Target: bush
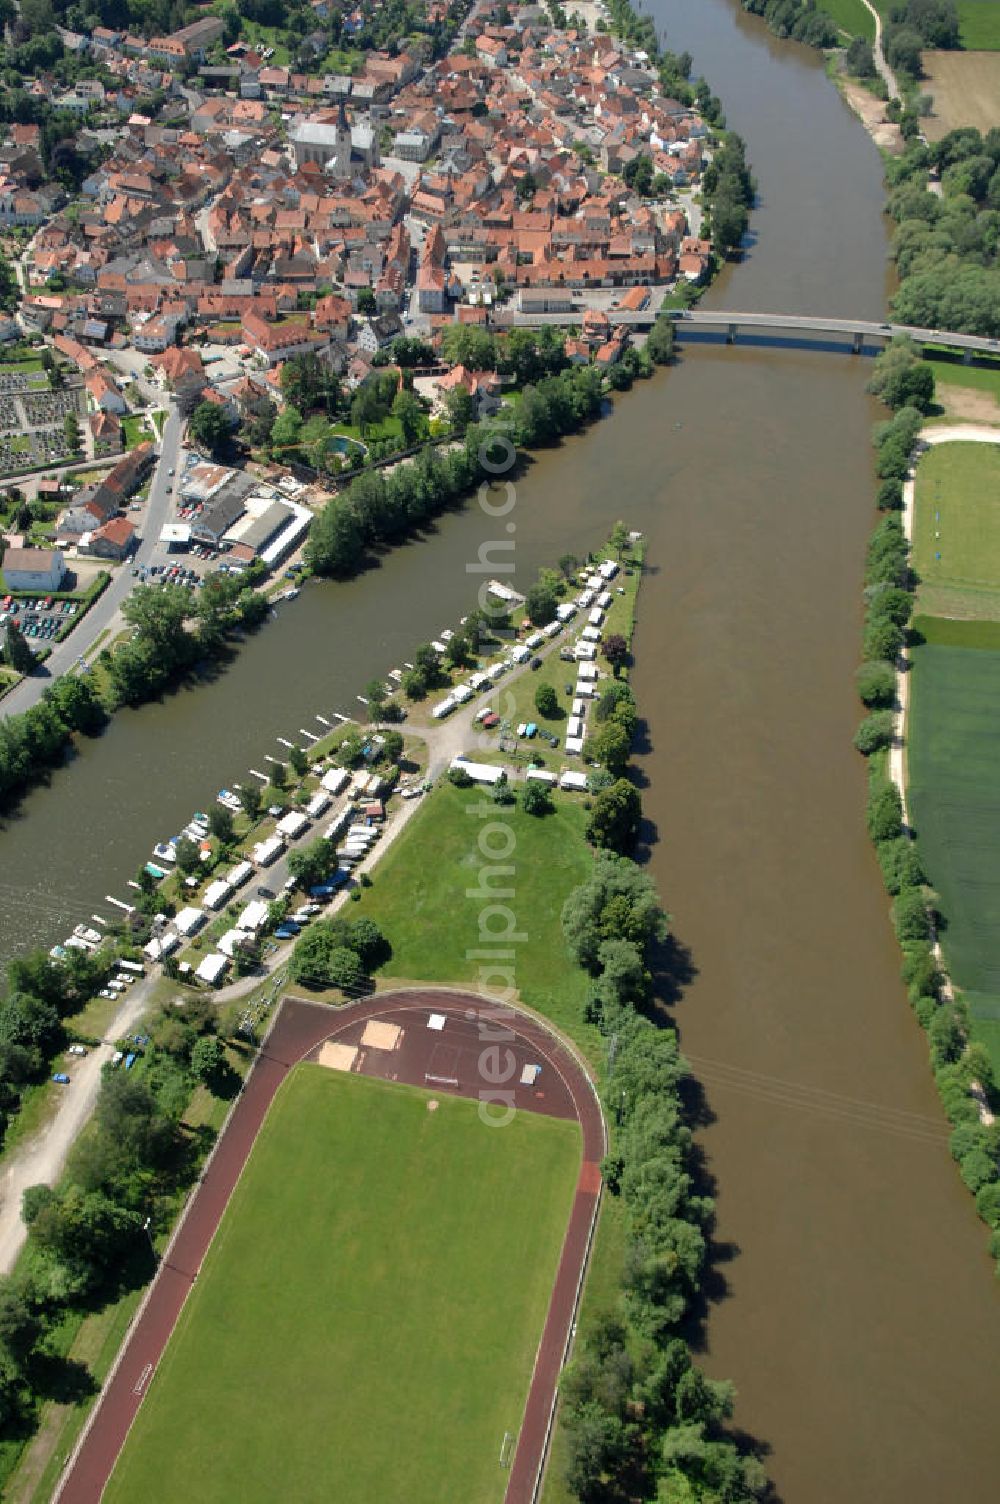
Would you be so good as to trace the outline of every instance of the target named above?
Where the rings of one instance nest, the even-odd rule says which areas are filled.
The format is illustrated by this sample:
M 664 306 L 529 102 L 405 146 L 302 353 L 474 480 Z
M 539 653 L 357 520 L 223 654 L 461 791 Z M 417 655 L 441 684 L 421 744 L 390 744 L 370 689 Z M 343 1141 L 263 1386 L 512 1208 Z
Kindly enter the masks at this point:
M 896 839 L 903 834 L 902 813 L 902 804 L 899 792 L 895 785 L 877 779 L 870 790 L 867 809 L 867 822 L 870 835 L 874 841 L 879 842 Z
M 897 936 L 902 941 L 914 941 L 926 939 L 929 934 L 929 922 L 926 901 L 921 889 L 914 887 L 901 888 L 894 901 L 892 913 Z
M 854 738 L 854 745 L 857 750 L 866 756 L 892 743 L 895 732 L 895 716 L 891 710 L 880 710 L 865 717 L 860 724 Z
M 857 674 L 857 684 L 859 697 L 865 705 L 874 708 L 890 708 L 896 701 L 896 677 L 893 668 L 887 663 L 880 660 L 873 660 L 862 665 Z
M 460 767 L 453 767 L 449 769 L 448 776 L 450 782 L 455 786 L 459 788 L 468 788 L 472 786 L 473 780 L 465 769 Z
M 863 648 L 866 660 L 881 660 L 891 663 L 896 660 L 902 648 L 904 640 L 903 630 L 892 621 L 883 617 L 877 617 L 866 626 Z

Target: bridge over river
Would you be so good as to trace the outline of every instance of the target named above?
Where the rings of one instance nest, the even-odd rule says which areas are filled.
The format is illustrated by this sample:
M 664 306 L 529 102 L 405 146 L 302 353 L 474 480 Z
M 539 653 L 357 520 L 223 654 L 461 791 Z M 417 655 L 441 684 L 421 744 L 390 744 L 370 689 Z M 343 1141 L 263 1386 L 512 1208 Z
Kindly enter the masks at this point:
M 868 346 L 886 343 L 895 336 L 906 335 L 919 344 L 946 348 L 960 353 L 967 364 L 976 356 L 1000 355 L 1000 340 L 977 335 L 870 320 L 696 308 L 665 310 L 675 323 L 679 336 L 688 328 L 722 332 L 728 343 L 734 343 L 742 332 L 775 342 L 808 339 L 838 348 L 846 340 L 854 353 L 860 353 Z M 575 310 L 546 313 L 501 312 L 494 317 L 497 327 L 579 326 L 587 309 L 581 307 Z M 659 312 L 653 306 L 640 312 L 610 309 L 607 316 L 613 326 L 649 328 Z

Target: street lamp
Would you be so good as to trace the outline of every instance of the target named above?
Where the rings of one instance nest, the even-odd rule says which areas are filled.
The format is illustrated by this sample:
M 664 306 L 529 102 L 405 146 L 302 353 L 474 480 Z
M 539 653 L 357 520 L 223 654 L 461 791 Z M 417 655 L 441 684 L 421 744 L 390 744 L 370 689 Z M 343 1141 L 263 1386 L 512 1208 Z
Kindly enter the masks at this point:
M 147 1216 L 143 1225 L 143 1229 L 146 1234 L 154 1261 L 156 1261 L 158 1256 L 153 1239 L 151 1229 L 151 1217 Z

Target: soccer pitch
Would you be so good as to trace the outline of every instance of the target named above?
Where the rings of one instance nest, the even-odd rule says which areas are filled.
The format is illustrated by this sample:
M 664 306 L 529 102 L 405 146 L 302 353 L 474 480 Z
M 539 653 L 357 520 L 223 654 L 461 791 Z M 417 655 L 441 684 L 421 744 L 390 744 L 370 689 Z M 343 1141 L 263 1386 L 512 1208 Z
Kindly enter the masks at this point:
M 928 880 L 938 893 L 944 920 L 941 942 L 948 969 L 969 1003 L 975 1034 L 986 1044 L 1000 1071 L 1000 753 L 1000 650 L 988 648 L 945 646 L 930 640 L 913 651 L 911 702 L 908 731 L 908 799 Z M 926 623 L 928 638 L 939 623 Z
M 481 1124 L 476 1103 L 301 1064 L 279 1090 L 103 1496 L 108 1503 L 273 1504 L 274 1499 L 345 1504 L 477 1504 L 503 1500 L 507 1474 L 498 1462 L 504 1434 L 518 1431 L 577 1181 L 581 1144 L 578 1124 L 523 1112 L 502 1130 Z

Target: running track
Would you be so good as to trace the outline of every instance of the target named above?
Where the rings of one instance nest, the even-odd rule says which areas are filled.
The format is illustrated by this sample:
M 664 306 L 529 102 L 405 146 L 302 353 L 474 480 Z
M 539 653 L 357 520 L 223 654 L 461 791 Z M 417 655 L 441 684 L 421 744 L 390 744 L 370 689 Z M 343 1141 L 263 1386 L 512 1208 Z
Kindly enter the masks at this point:
M 399 1048 L 391 1052 L 361 1049 L 354 1070 L 424 1086 L 431 1075 L 435 1091 L 478 1097 L 483 1090 L 480 1058 L 484 1040 L 498 1036 L 481 1032 L 481 1023 L 491 1006 L 473 994 L 430 990 L 380 994 L 340 1009 L 285 998 L 239 1099 L 174 1236 L 54 1497 L 61 1504 L 97 1504 L 278 1086 L 296 1063 L 317 1052 L 325 1040 L 358 1045 L 369 1020 L 396 1023 L 403 1031 Z M 601 1110 L 587 1075 L 575 1056 L 531 1015 L 507 1011 L 501 1018 L 511 1036 L 500 1046 L 512 1052 L 517 1068 L 503 1090 L 511 1091 L 515 1108 L 579 1120 L 583 1134 L 583 1154 L 576 1191 L 505 1494 L 505 1504 L 533 1504 L 545 1460 L 558 1380 L 569 1345 L 600 1194 L 600 1161 L 606 1146 Z M 412 1016 L 433 1012 L 446 1015 L 446 1029 L 434 1034 Z M 520 1082 L 522 1066 L 540 1061 L 543 1068 L 535 1083 Z

